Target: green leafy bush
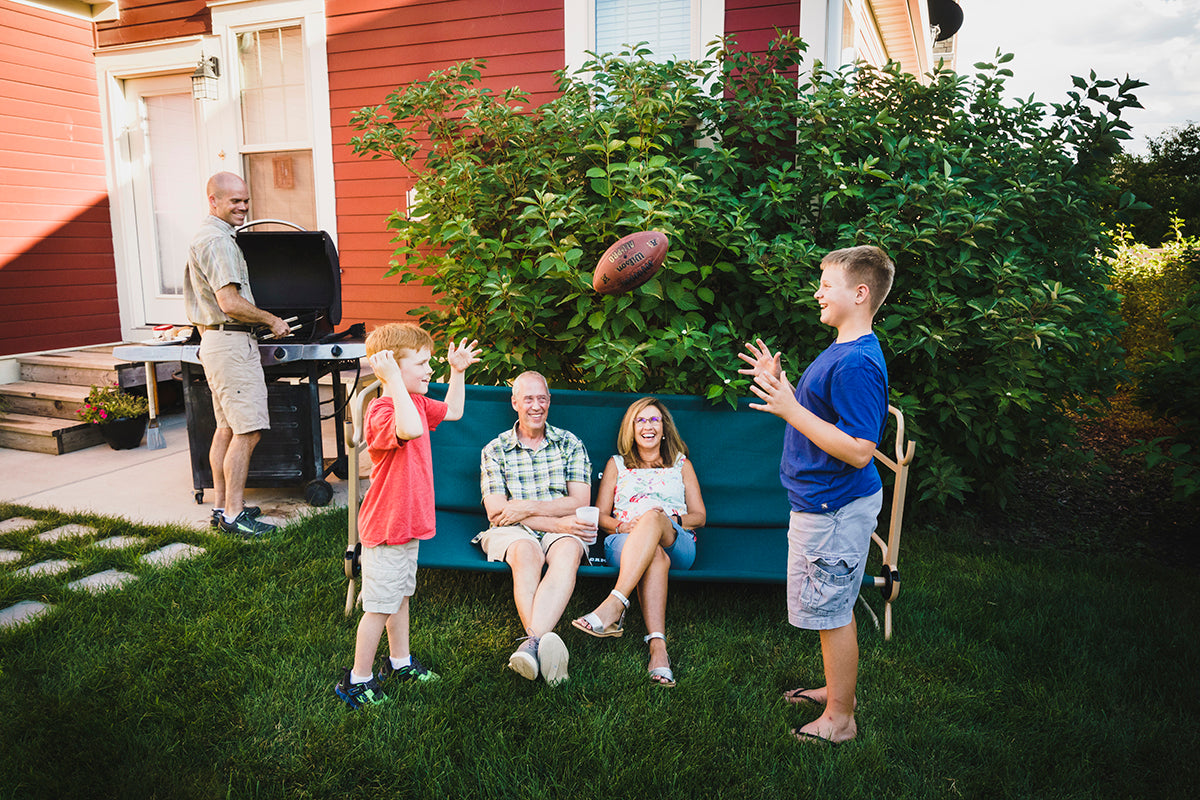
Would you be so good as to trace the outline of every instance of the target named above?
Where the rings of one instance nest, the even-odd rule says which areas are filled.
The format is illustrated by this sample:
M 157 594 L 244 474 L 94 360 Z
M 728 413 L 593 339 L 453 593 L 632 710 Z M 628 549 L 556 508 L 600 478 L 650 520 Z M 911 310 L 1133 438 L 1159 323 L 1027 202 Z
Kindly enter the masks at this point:
M 812 299 L 821 255 L 834 248 L 873 242 L 897 262 L 897 283 L 877 323 L 890 365 L 893 403 L 904 409 L 920 448 L 920 496 L 942 501 L 982 492 L 1002 501 L 1019 460 L 1032 450 L 1069 439 L 1071 427 L 1062 410 L 1108 392 L 1119 375 L 1117 295 L 1111 290 L 1100 204 L 1129 205 L 1107 181 L 1108 159 L 1128 133 L 1120 115 L 1140 82 L 1078 79 L 1064 104 L 1002 100 L 1006 55 L 972 77 L 936 71 L 926 85 L 892 65 L 881 70 L 861 65 L 832 72 L 803 65 L 804 43 L 785 36 L 762 56 L 717 49 L 706 62 L 652 63 L 636 48 L 617 57 L 597 57 L 575 76 L 559 75 L 561 96 L 533 110 L 518 89 L 497 93 L 483 87 L 479 62 L 464 62 L 388 94 L 385 105 L 357 112 L 352 146 L 362 155 L 397 158 L 418 175 L 416 206 L 388 220 L 399 246 L 390 274 L 432 287 L 441 304 L 420 310 L 424 322 L 443 336 L 478 336 L 488 347 L 476 378 L 500 383 L 524 368 L 539 368 L 558 384 L 611 390 L 679 392 L 729 401 L 748 392 L 736 355 L 755 336 L 783 350 L 791 379 L 831 340 Z M 590 288 L 590 271 L 603 250 L 620 235 L 651 227 L 668 233 L 673 244 L 666 265 L 646 286 L 625 296 L 597 296 Z
M 1148 358 L 1155 358 L 1173 347 L 1173 336 L 1167 325 L 1166 316 L 1171 310 L 1179 308 L 1194 286 L 1200 283 L 1200 240 L 1182 237 L 1177 219 L 1172 240 L 1156 250 L 1134 241 L 1126 230 L 1120 235 L 1113 259 L 1113 288 L 1121 295 L 1120 308 L 1126 327 L 1121 338 L 1129 367 L 1136 372 L 1140 364 Z
M 1190 290 L 1183 295 L 1183 300 L 1164 315 L 1168 345 L 1148 355 L 1138 378 L 1135 396 L 1143 407 L 1174 422 L 1178 429 L 1177 435 L 1144 442 L 1137 450 L 1146 455 L 1148 468 L 1162 464 L 1170 465 L 1176 493 L 1183 498 L 1200 497 L 1200 408 L 1200 306 L 1200 241 L 1193 239 L 1177 239 L 1177 246 L 1169 249 L 1175 256 L 1172 262 Z

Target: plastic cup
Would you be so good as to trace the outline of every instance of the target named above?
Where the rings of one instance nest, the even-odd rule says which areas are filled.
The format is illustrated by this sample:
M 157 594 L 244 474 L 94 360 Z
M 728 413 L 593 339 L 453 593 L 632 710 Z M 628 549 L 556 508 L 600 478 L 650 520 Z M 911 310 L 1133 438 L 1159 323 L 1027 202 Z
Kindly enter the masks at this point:
M 577 518 L 592 527 L 598 527 L 599 509 L 594 506 L 586 506 L 577 508 L 576 513 Z

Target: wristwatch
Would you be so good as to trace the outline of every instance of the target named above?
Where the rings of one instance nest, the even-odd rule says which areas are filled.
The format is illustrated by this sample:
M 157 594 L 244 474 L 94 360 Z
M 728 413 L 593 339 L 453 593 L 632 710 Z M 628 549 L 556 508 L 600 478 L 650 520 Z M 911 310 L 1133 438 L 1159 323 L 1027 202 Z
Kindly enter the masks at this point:
M 678 514 L 673 514 L 671 517 L 678 526 L 682 528 L 683 527 L 682 522 L 682 517 Z

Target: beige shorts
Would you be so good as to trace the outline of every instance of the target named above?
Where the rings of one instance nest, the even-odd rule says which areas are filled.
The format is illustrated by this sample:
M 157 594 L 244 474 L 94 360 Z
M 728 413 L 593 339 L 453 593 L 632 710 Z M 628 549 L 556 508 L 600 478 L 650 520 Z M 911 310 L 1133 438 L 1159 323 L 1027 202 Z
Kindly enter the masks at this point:
M 362 605 L 365 612 L 392 614 L 398 612 L 405 599 L 415 594 L 419 544 L 419 540 L 414 539 L 403 544 L 395 545 L 383 545 L 363 548 L 360 557 L 362 572 Z
M 546 533 L 539 538 L 527 527 L 519 525 L 494 528 L 481 532 L 472 541 L 477 544 L 484 550 L 488 561 L 495 562 L 504 561 L 508 548 L 517 541 L 530 540 L 537 544 L 545 555 L 549 548 L 561 539 L 574 539 L 582 545 L 581 564 L 588 564 L 588 545 L 572 534 Z
M 265 378 L 255 338 L 250 333 L 210 330 L 202 334 L 199 354 L 212 395 L 213 409 L 217 428 L 230 428 L 236 435 L 270 429 Z

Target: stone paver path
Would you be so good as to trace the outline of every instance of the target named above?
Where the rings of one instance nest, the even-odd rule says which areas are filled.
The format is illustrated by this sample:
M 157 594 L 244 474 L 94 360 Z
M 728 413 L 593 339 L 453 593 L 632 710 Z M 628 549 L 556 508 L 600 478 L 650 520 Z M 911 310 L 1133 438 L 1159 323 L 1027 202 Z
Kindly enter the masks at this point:
M 56 559 L 39 562 L 17 570 L 14 575 L 21 577 L 37 577 L 49 575 L 52 576 L 67 571 L 74 565 L 72 561 L 65 559 Z
M 2 534 L 34 527 L 38 524 L 37 520 L 20 517 L 15 517 L 0 521 L 0 534 Z
M 12 627 L 41 617 L 48 613 L 52 607 L 46 604 L 35 601 L 22 601 L 0 611 L 0 628 Z
M 154 566 L 168 566 L 179 561 L 194 557 L 205 552 L 202 548 L 182 543 L 172 543 L 152 552 L 142 556 L 139 561 Z
M 137 579 L 137 575 L 115 569 L 108 569 L 70 582 L 65 586 L 72 591 L 82 591 L 94 594 L 119 588 Z M 173 542 L 143 555 L 138 559 L 140 563 L 152 568 L 163 568 L 206 552 L 204 548 L 180 542 Z M 0 629 L 21 625 L 43 617 L 53 609 L 52 605 L 35 601 L 23 601 L 0 610 Z M 98 534 L 95 529 L 87 525 L 68 524 L 34 535 L 30 540 L 45 543 L 81 539 Z M 48 559 L 13 571 L 13 576 L 26 578 L 58 575 L 71 569 L 76 562 L 66 559 Z M 115 535 L 92 543 L 91 546 L 112 550 L 117 550 L 144 546 L 148 540 L 137 536 Z M 0 521 L 0 535 L 15 533 L 33 528 L 41 524 L 39 520 L 16 517 Z M 26 554 L 18 549 L 0 549 L 0 568 L 20 561 Z M 9 547 L 21 547 L 20 543 L 9 542 Z
M 146 543 L 147 540 L 143 537 L 127 536 L 114 536 L 95 542 L 94 546 L 106 549 L 123 549 Z
M 93 593 L 98 593 L 113 588 L 117 588 L 138 578 L 133 574 L 113 569 L 109 569 L 68 583 L 67 587 L 72 590 L 79 591 L 87 591 Z
M 64 539 L 73 538 L 81 538 L 88 536 L 95 535 L 96 531 L 92 528 L 84 525 L 76 524 L 69 524 L 44 532 L 33 537 L 35 540 L 46 543 L 53 543 Z

